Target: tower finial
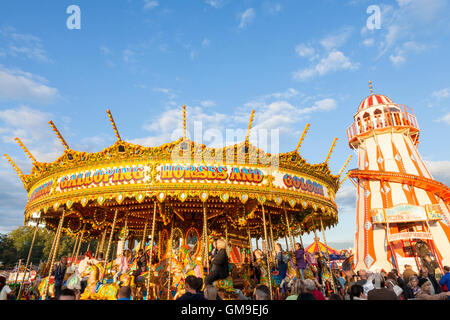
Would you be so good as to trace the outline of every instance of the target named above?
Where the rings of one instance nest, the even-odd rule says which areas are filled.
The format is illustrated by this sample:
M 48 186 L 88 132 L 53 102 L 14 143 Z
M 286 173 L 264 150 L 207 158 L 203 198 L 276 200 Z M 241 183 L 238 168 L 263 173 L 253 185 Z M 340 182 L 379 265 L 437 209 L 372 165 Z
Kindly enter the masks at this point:
M 15 139 L 14 137 L 14 139 L 24 151 L 31 160 L 32 160 L 33 164 L 36 162 L 37 162 L 33 155 L 31 153 L 25 146 L 20 139 L 16 137 Z
M 107 111 L 109 118 L 110 121 L 112 125 L 116 136 L 119 142 L 120 141 L 122 140 L 118 131 L 117 127 L 110 111 L 111 110 L 107 110 Z
M 183 105 L 183 140 L 186 140 L 186 107 L 187 106 Z
M 54 124 L 53 121 L 50 120 L 49 123 L 51 126 L 53 130 L 57 136 L 60 140 L 63 145 L 66 149 L 70 149 L 68 145 L 62 136 L 59 131 Z
M 331 146 L 325 161 L 325 163 L 329 164 L 328 163 L 328 162 L 335 147 L 337 142 L 338 138 L 334 138 L 334 140 Z
M 296 148 L 296 152 L 298 152 L 298 150 L 299 150 L 306 135 L 309 129 L 310 125 L 311 124 L 307 123 L 300 139 Z
M 374 95 L 373 86 L 372 85 L 372 81 L 369 80 L 369 86 L 371 93 L 371 95 Z
M 249 124 L 247 133 L 245 142 L 248 143 L 250 135 L 250 133 L 253 123 L 255 111 L 256 110 L 252 110 L 252 111 Z

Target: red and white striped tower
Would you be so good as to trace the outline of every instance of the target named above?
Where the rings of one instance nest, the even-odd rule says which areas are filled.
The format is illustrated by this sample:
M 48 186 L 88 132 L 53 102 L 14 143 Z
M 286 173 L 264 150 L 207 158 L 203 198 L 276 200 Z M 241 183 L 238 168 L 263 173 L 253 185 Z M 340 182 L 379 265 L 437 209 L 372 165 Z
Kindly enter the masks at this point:
M 434 180 L 417 150 L 419 138 L 419 127 L 413 110 L 403 105 L 398 105 L 386 96 L 373 93 L 371 82 L 370 83 L 371 94 L 362 101 L 354 118 L 354 122 L 347 130 L 349 145 L 359 154 L 358 169 L 349 171 L 349 176 L 357 188 L 357 201 L 355 247 L 356 270 L 390 270 L 395 267 L 403 271 L 404 265 L 408 264 L 417 270 L 421 265 L 422 260 L 418 257 L 417 242 L 423 247 L 423 241 L 427 244 L 432 256 L 441 266 L 450 264 L 450 188 Z

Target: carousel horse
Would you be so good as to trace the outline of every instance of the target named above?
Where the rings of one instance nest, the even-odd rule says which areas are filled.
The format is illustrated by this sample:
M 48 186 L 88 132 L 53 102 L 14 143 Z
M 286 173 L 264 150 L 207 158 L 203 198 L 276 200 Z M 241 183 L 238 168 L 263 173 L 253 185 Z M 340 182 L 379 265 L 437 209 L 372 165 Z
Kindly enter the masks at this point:
M 178 293 L 184 291 L 184 281 L 183 266 L 175 257 L 162 259 L 156 266 L 155 269 L 155 281 L 157 296 L 160 299 L 164 298 L 167 296 L 164 292 L 168 284 L 169 276 L 169 265 L 171 268 L 170 273 L 171 277 L 171 293 L 172 298 L 176 298 L 178 295 Z M 175 291 L 172 289 L 175 288 Z
M 45 299 L 44 294 L 44 289 L 48 282 L 49 282 L 47 295 L 50 297 L 54 297 L 55 296 L 55 292 L 54 277 L 52 276 L 50 277 L 46 277 L 42 279 L 41 280 L 37 288 L 39 295 L 42 298 L 40 299 Z M 49 281 L 50 278 L 50 283 Z
M 88 281 L 84 293 L 80 296 L 80 300 L 116 300 L 118 289 L 119 291 L 119 285 L 116 283 L 102 284 L 99 280 L 99 269 L 97 265 L 89 265 L 86 269 L 81 276 L 83 277 L 88 276 Z

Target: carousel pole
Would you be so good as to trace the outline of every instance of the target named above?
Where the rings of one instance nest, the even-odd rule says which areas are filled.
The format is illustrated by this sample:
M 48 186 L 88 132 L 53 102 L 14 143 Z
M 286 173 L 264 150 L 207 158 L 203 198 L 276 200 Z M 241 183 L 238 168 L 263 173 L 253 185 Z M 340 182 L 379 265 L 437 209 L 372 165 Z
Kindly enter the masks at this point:
M 43 275 L 45 275 L 45 272 L 46 274 L 48 270 L 51 262 L 52 256 L 53 258 L 54 251 L 57 235 L 59 231 L 60 226 L 58 222 L 58 225 L 55 231 L 55 236 L 53 240 L 52 245 L 47 261 Z
M 99 244 L 99 253 L 104 253 L 104 246 L 106 239 L 107 231 L 107 227 L 105 227 L 102 237 L 101 242 Z
M 170 292 L 171 280 L 172 274 L 171 276 L 172 268 L 172 249 L 173 233 L 173 229 L 175 217 L 175 215 L 172 216 L 171 226 L 171 230 L 169 242 L 169 247 L 168 245 L 170 255 L 169 256 L 169 268 L 168 285 L 168 289 L 167 300 L 170 300 Z
M 89 241 L 88 246 L 86 250 L 86 252 L 88 252 L 90 248 L 91 242 L 92 241 Z
M 271 300 L 273 299 L 272 284 L 272 282 L 270 268 L 271 261 L 270 256 L 271 255 L 267 254 L 267 268 L 269 280 L 269 284 L 270 296 Z M 267 234 L 267 229 L 265 215 L 264 205 L 261 203 L 262 212 L 263 216 L 263 225 L 265 238 L 266 244 L 266 252 L 267 250 L 267 243 L 268 239 Z
M 253 263 L 253 252 L 251 238 L 251 233 L 249 228 L 247 228 L 248 239 L 249 243 L 250 255 L 250 262 Z
M 152 225 L 151 237 L 150 248 L 150 252 L 149 263 L 148 272 L 147 287 L 146 285 L 147 291 L 147 300 L 149 300 L 150 292 L 150 282 L 152 274 L 152 267 L 153 247 L 154 242 L 155 224 L 156 220 L 157 204 L 155 199 L 154 203 L 154 207 Z M 145 247 L 145 242 L 144 245 Z
M 27 271 L 28 265 L 30 261 L 31 255 L 38 229 L 39 223 L 40 222 L 38 219 L 38 221 L 36 224 L 31 244 L 28 255 L 27 260 L 25 266 L 25 271 L 24 276 L 21 282 L 19 289 L 18 296 L 18 300 L 20 300 L 23 286 L 25 280 L 25 276 Z
M 78 259 L 78 258 L 81 246 L 83 241 L 86 225 L 86 222 L 83 226 L 82 233 L 81 231 L 80 239 L 78 245 L 77 252 L 76 250 L 75 263 Z
M 94 254 L 94 258 L 96 259 L 98 254 L 100 242 L 101 241 L 97 240 L 97 244 L 95 253 Z
M 295 250 L 295 248 L 294 239 L 293 239 L 291 231 L 289 219 L 285 205 L 284 203 L 283 206 L 286 222 L 289 238 L 291 245 L 291 250 L 293 254 Z
M 141 248 L 144 249 L 145 249 L 145 242 L 147 234 L 148 221 L 149 215 L 147 214 L 146 220 L 144 228 L 142 240 L 142 244 Z M 153 239 L 152 240 L 153 242 Z
M 328 264 L 332 278 L 333 281 L 331 283 L 333 288 L 333 292 L 336 293 L 336 289 L 334 283 L 334 276 L 331 269 L 331 264 L 329 252 L 325 235 L 325 231 L 323 225 L 322 218 L 320 215 L 320 221 L 322 233 L 326 250 L 327 256 Z
M 113 223 L 111 229 L 110 237 L 109 238 L 108 245 L 105 257 L 104 258 L 105 260 L 104 265 L 104 269 L 100 279 L 103 281 L 104 276 L 106 273 L 106 269 L 108 261 L 109 254 L 113 236 L 117 218 L 118 212 L 118 208 L 117 210 L 116 208 L 115 213 L 113 220 Z
M 125 245 L 126 239 L 128 236 L 128 214 L 129 214 L 127 211 L 126 216 L 124 229 L 125 235 L 125 239 L 122 241 L 121 246 L 121 250 L 122 256 L 125 249 Z M 119 251 L 119 248 L 117 248 L 117 255 Z
M 78 242 L 80 238 L 81 237 L 77 234 L 75 238 L 75 241 L 71 256 L 71 264 L 73 264 L 76 250 L 78 246 Z
M 268 212 L 269 221 L 270 233 L 270 252 L 272 253 L 274 249 L 274 243 L 273 230 L 271 220 L 271 213 L 269 209 Z
M 207 228 L 207 211 L 206 202 L 203 202 L 203 226 L 204 232 L 203 230 L 204 236 L 204 253 L 206 261 L 206 263 L 208 274 L 209 272 L 209 259 L 208 254 L 209 254 Z M 227 245 L 228 247 L 228 243 L 227 241 Z
M 45 296 L 45 300 L 47 300 L 48 288 L 50 280 L 50 276 L 51 276 L 54 263 L 57 253 L 60 238 L 63 224 L 66 211 L 64 207 L 63 209 L 63 213 L 60 219 L 60 220 L 57 233 L 55 236 L 55 241 L 56 241 L 54 249 L 54 253 L 51 260 L 48 276 L 48 280 L 45 285 L 44 290 L 43 299 Z

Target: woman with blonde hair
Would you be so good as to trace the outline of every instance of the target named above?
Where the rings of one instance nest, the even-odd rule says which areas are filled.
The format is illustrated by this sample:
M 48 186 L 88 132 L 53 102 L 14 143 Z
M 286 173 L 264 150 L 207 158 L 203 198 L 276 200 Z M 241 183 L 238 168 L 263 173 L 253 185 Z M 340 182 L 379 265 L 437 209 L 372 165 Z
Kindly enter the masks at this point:
M 205 285 L 211 285 L 214 281 L 227 278 L 229 274 L 228 263 L 228 258 L 226 250 L 226 242 L 222 239 L 217 239 L 217 246 L 218 252 L 214 257 L 211 262 L 212 264 L 210 272 L 205 279 Z

